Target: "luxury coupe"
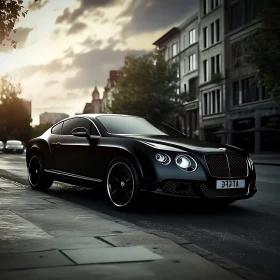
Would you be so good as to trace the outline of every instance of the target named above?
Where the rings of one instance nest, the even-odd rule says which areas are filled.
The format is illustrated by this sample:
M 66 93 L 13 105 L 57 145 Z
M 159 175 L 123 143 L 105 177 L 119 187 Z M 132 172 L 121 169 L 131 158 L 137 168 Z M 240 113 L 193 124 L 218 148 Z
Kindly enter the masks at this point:
M 170 126 L 163 123 L 152 122 L 140 117 L 135 116 L 111 114 L 85 114 L 66 119 L 57 123 L 49 129 L 41 136 L 30 141 L 26 149 L 26 159 L 29 183 L 32 188 L 42 190 L 50 188 L 54 181 L 59 181 L 88 187 L 97 186 L 104 187 L 109 201 L 114 208 L 123 209 L 131 207 L 137 200 L 141 192 L 145 191 L 167 195 L 201 199 L 222 205 L 227 205 L 235 201 L 252 197 L 256 192 L 256 175 L 253 161 L 245 151 L 240 148 L 190 139 L 186 136 Z

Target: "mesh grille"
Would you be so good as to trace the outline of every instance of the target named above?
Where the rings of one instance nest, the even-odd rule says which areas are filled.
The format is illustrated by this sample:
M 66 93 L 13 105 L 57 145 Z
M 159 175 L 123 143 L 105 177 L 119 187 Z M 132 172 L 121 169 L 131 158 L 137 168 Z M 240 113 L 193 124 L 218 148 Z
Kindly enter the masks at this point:
M 210 154 L 205 156 L 205 158 L 209 172 L 212 177 L 225 178 L 242 177 L 246 177 L 248 172 L 246 159 L 244 156 L 236 154 L 229 154 L 223 153 L 225 154 Z
M 246 159 L 244 156 L 235 154 L 227 154 L 230 168 L 230 173 L 231 177 L 246 177 L 247 175 L 247 168 L 248 168 L 247 164 Z
M 203 195 L 207 198 L 211 198 L 230 197 L 234 197 L 243 196 L 247 194 L 248 190 L 248 188 L 240 189 L 229 189 L 225 190 L 209 189 L 207 187 L 204 183 L 202 186 L 201 184 L 201 191 Z
M 180 195 L 192 197 L 197 197 L 197 196 L 193 191 L 192 184 L 191 182 L 183 181 L 166 181 L 163 183 L 162 190 L 163 192 L 169 194 Z

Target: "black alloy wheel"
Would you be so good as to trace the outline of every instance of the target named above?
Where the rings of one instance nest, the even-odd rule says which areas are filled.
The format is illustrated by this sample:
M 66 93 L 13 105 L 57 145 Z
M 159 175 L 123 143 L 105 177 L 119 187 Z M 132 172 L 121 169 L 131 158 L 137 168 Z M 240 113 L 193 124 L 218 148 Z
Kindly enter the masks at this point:
M 28 165 L 28 177 L 29 185 L 34 189 L 42 190 L 47 189 L 51 187 L 53 183 L 53 180 L 47 176 L 47 175 L 44 171 L 43 164 L 40 155 L 36 153 L 31 155 L 30 158 Z
M 135 205 L 135 203 L 139 195 L 139 181 L 137 173 L 135 169 L 131 163 L 127 160 L 123 158 L 119 158 L 112 161 L 108 168 L 106 179 L 106 191 L 109 201 L 113 207 L 122 210 L 128 209 Z

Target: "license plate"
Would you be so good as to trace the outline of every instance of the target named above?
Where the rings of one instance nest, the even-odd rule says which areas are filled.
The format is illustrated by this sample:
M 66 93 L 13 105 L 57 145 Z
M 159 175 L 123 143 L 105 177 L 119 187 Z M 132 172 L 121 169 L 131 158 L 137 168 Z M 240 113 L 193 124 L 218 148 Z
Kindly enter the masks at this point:
M 216 189 L 232 189 L 241 188 L 245 188 L 245 180 L 219 180 L 217 181 L 216 182 Z

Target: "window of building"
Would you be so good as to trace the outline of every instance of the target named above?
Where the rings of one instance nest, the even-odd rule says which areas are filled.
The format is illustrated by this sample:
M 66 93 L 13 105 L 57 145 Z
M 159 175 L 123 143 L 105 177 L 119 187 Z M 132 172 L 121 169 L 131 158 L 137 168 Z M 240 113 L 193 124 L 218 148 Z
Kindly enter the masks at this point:
M 269 99 L 269 90 L 267 88 L 263 87 L 262 88 L 261 90 L 262 100 L 266 100 Z
M 210 29 L 211 31 L 211 44 L 214 44 L 215 42 L 215 27 L 214 23 L 211 23 Z
M 189 41 L 190 45 L 195 43 L 196 41 L 196 31 L 197 30 L 193 29 L 189 32 Z
M 208 0 L 203 0 L 203 13 L 205 16 L 208 12 Z
M 219 0 L 210 0 L 210 4 L 211 10 L 213 10 L 219 6 Z
M 208 46 L 208 27 L 204 27 L 206 28 L 203 28 L 203 44 L 204 48 L 207 48 Z
M 176 56 L 178 51 L 178 44 L 176 43 L 175 42 L 172 46 L 172 57 Z
M 204 103 L 203 104 L 203 109 L 204 115 L 216 114 L 222 112 L 222 99 L 221 90 L 219 89 L 215 90 L 213 90 L 209 92 L 205 93 L 204 92 L 203 99 Z
M 219 53 L 218 55 L 211 57 L 211 74 L 218 73 L 222 72 L 221 71 L 221 56 Z
M 230 22 L 231 30 L 233 30 L 241 26 L 242 24 L 242 8 L 241 3 L 242 2 L 238 1 L 230 7 Z
M 196 68 L 196 54 L 193 54 L 189 56 L 189 71 L 195 70 Z
M 260 12 L 263 8 L 264 4 L 264 0 L 244 0 L 244 24 L 246 24 L 250 22 L 258 17 Z
M 183 73 L 185 74 L 187 71 L 187 60 L 188 59 L 184 58 L 182 63 L 183 65 L 182 64 L 183 68 Z
M 180 89 L 178 87 L 176 90 L 176 94 L 179 95 L 180 93 Z
M 242 91 L 242 104 L 247 103 L 258 101 L 260 100 L 259 88 L 258 88 L 254 82 L 254 78 L 249 78 L 241 81 Z
M 187 90 L 187 84 L 184 84 L 184 91 L 186 94 Z
M 180 78 L 180 70 L 178 66 L 177 69 L 177 78 Z
M 193 78 L 189 80 L 189 93 L 190 101 L 195 100 L 197 97 L 197 86 L 198 80 L 197 78 Z
M 233 68 L 238 68 L 241 64 L 241 59 L 243 54 L 242 51 L 242 42 L 240 41 L 238 42 L 237 42 L 233 44 L 232 45 L 232 62 Z
M 233 106 L 235 106 L 239 105 L 239 81 L 235 81 L 232 85 L 233 99 Z
M 204 60 L 203 63 L 203 68 L 204 76 L 204 80 L 205 82 L 209 80 L 208 71 L 208 60 Z
M 220 19 L 218 19 L 215 21 L 216 29 L 216 42 L 219 42 L 220 40 Z

